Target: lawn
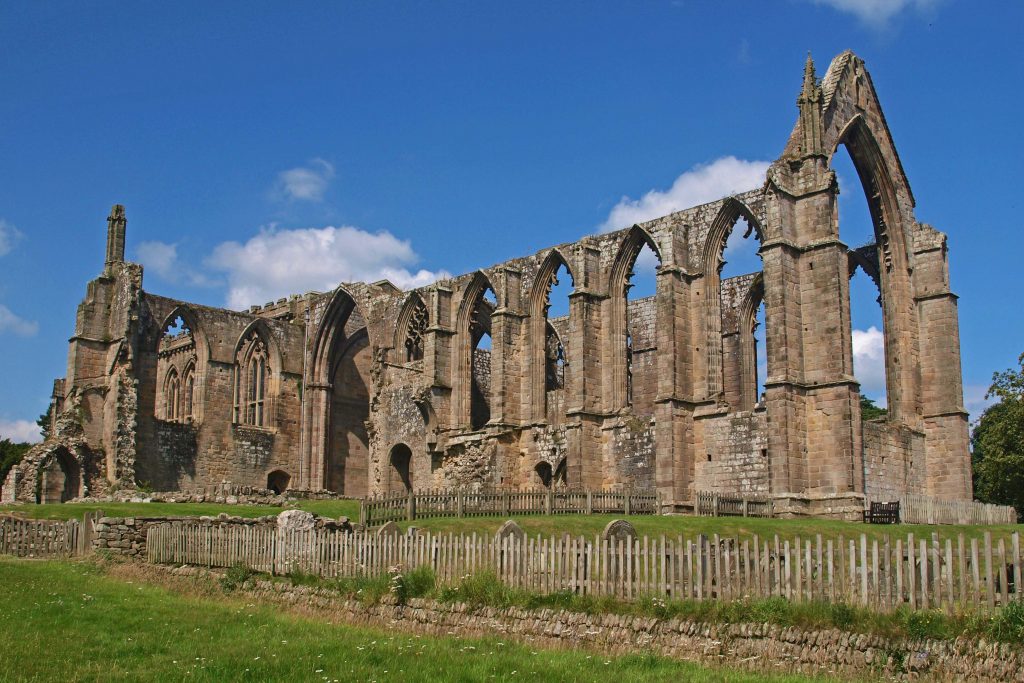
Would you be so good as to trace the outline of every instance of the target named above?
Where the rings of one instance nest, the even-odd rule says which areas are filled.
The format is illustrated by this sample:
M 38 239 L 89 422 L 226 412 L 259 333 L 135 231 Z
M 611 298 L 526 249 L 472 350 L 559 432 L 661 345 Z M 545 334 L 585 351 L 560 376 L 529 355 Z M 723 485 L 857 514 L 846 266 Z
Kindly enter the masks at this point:
M 39 519 L 63 519 L 80 518 L 87 512 L 101 510 L 108 516 L 126 517 L 191 516 L 217 515 L 223 513 L 244 517 L 255 517 L 278 514 L 287 508 L 276 506 L 242 505 L 231 505 L 211 503 L 165 503 L 159 502 L 121 503 L 105 502 L 101 503 L 76 503 L 33 505 L 0 505 L 0 513 L 11 513 Z M 345 516 L 357 522 L 359 515 L 359 500 L 304 500 L 295 502 L 287 507 L 306 510 L 322 516 L 334 518 Z
M 612 657 L 581 651 L 538 650 L 498 638 L 467 639 L 411 636 L 394 631 L 357 628 L 259 606 L 210 588 L 206 594 L 182 593 L 107 573 L 101 566 L 89 563 L 24 561 L 0 558 L 0 642 L 5 643 L 0 661 L 0 680 L 7 681 L 389 681 L 513 681 L 525 679 L 552 681 L 807 681 L 811 678 L 768 676 L 707 668 L 653 656 Z
M 985 531 L 990 531 L 997 543 L 999 538 L 1009 540 L 1011 533 L 1024 531 L 1024 525 L 873 525 L 812 518 L 790 519 L 770 519 L 731 517 L 712 518 L 681 515 L 627 517 L 640 535 L 694 538 L 701 533 L 726 537 L 743 537 L 755 534 L 767 539 L 776 534 L 786 538 L 813 538 L 820 533 L 823 539 L 858 539 L 861 533 L 880 540 L 887 535 L 893 539 L 912 533 L 918 538 L 929 538 L 934 531 L 942 538 L 955 538 L 961 532 L 968 538 L 981 538 Z M 0 513 L 9 512 L 35 518 L 54 519 L 80 518 L 85 512 L 100 509 L 110 516 L 192 516 L 226 514 L 248 517 L 279 514 L 285 508 L 272 506 L 176 503 L 67 503 L 69 504 L 0 506 Z M 623 517 L 619 515 L 527 515 L 513 517 L 529 535 L 560 536 L 566 534 L 591 538 L 602 531 L 609 521 Z M 399 524 L 403 531 L 410 526 L 443 533 L 494 534 L 507 517 L 426 518 Z M 359 517 L 359 502 L 354 500 L 297 501 L 290 506 L 333 518 L 345 516 L 357 522 Z
M 860 534 L 880 539 L 887 535 L 893 539 L 912 533 L 918 538 L 928 537 L 935 531 L 943 538 L 955 538 L 961 532 L 967 538 L 983 536 L 985 531 L 990 531 L 995 539 L 1002 538 L 1009 539 L 1012 532 L 1024 532 L 1024 525 L 963 526 L 947 525 L 874 525 L 812 518 L 790 519 L 772 519 L 729 517 L 712 518 L 683 515 L 637 516 L 626 517 L 635 527 L 639 535 L 694 538 L 701 534 L 718 534 L 724 537 L 742 537 L 757 534 L 764 538 L 769 538 L 776 534 L 791 539 L 798 536 L 805 539 L 821 534 L 823 539 L 859 539 Z M 560 515 L 554 516 L 530 515 L 512 518 L 530 535 L 559 536 L 566 534 L 591 538 L 602 531 L 609 521 L 623 517 L 619 515 Z M 505 518 L 468 517 L 427 519 L 399 524 L 404 529 L 410 525 L 436 532 L 493 534 Z

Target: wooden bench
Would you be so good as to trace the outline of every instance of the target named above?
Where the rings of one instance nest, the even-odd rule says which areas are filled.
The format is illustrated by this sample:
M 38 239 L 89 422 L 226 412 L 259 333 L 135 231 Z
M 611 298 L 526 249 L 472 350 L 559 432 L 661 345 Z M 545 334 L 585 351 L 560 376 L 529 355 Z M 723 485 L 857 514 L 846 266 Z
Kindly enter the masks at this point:
M 869 509 L 864 511 L 864 522 L 874 524 L 900 524 L 900 504 L 897 500 L 896 502 L 871 502 Z

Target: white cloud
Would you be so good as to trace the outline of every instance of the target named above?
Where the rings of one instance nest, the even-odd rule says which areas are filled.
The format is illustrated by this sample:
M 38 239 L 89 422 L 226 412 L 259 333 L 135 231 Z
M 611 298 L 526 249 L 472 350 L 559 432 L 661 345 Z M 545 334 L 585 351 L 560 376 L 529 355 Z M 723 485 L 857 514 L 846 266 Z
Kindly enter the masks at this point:
M 278 190 L 285 198 L 293 200 L 320 201 L 335 173 L 333 165 L 325 160 L 317 158 L 310 161 L 306 166 L 293 168 L 282 172 L 278 175 Z
M 178 257 L 176 244 L 170 244 L 157 241 L 141 242 L 136 249 L 138 260 L 144 267 L 146 271 L 155 273 L 164 280 L 171 283 L 185 283 L 196 286 L 206 287 L 215 284 L 212 280 L 195 269 L 181 262 Z
M 0 218 L 0 256 L 4 256 L 12 250 L 16 242 L 20 240 L 23 235 L 15 226 Z
M 861 393 L 875 400 L 879 405 L 884 406 L 886 389 L 884 340 L 883 332 L 874 326 L 870 326 L 867 331 L 854 329 L 852 333 L 852 338 L 854 373 L 861 385 Z
M 610 212 L 608 217 L 599 229 L 604 232 L 620 229 L 682 210 L 720 199 L 727 196 L 759 187 L 763 184 L 769 162 L 740 160 L 733 156 L 726 156 L 707 164 L 698 165 L 679 176 L 667 191 L 651 190 L 640 199 L 622 198 Z
M 35 422 L 26 420 L 10 420 L 0 419 L 0 439 L 8 439 L 13 442 L 18 443 L 28 442 L 29 443 L 39 443 L 42 439 L 41 431 L 39 427 Z
M 838 11 L 852 14 L 865 24 L 874 28 L 885 28 L 892 18 L 906 9 L 911 8 L 920 12 L 924 12 L 932 10 L 940 4 L 943 0 L 811 0 L 815 4 L 828 6 Z
M 309 290 L 328 291 L 342 282 L 389 280 L 398 287 L 405 289 L 423 286 L 452 275 L 444 271 L 408 270 L 418 259 L 409 241 L 398 239 L 386 231 L 371 233 L 352 226 L 282 230 L 266 228 L 243 244 L 233 241 L 219 244 L 207 260 L 207 266 L 226 274 L 229 286 L 227 306 L 240 310 L 254 304 L 261 304 L 292 293 L 301 293 Z
M 25 337 L 34 336 L 38 331 L 38 323 L 34 321 L 25 320 L 14 313 L 4 305 L 0 303 L 0 335 L 9 332 L 15 335 Z

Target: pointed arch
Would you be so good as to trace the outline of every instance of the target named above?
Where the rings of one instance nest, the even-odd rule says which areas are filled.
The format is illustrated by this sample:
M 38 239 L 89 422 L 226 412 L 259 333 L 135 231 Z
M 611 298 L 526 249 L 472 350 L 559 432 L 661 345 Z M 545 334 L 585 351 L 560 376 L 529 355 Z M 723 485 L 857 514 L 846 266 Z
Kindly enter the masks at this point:
M 882 310 L 885 353 L 886 394 L 891 418 L 914 424 L 918 421 L 920 412 L 920 379 L 916 370 L 918 355 L 916 308 L 910 262 L 912 207 L 907 205 L 911 193 L 899 166 L 894 176 L 894 154 L 884 152 L 866 117 L 858 112 L 843 125 L 830 147 L 829 166 L 840 145 L 845 147 L 856 171 L 869 208 L 875 240 L 875 258 L 866 260 L 867 254 L 858 254 L 859 259 L 869 261 L 864 270 L 870 275 L 877 275 Z M 876 261 L 878 269 L 872 274 L 871 264 Z M 852 359 L 852 346 L 847 353 Z
M 205 375 L 210 355 L 210 348 L 198 314 L 192 307 L 179 302 L 165 315 L 156 331 L 154 369 L 157 380 L 152 390 L 154 398 L 152 412 L 157 419 L 179 421 L 201 421 L 203 410 L 202 388 L 205 384 Z M 169 386 L 166 379 L 172 367 L 177 369 L 179 380 L 175 397 L 169 397 L 167 393 Z M 192 401 L 186 414 L 185 395 L 186 380 L 190 381 Z M 176 335 L 168 334 L 179 320 L 183 331 Z M 185 368 L 191 368 L 187 377 Z
M 158 346 L 162 337 L 179 317 L 191 333 L 195 347 L 197 358 L 204 363 L 210 358 L 210 348 L 204 327 L 200 323 L 200 317 L 190 306 L 184 303 L 178 303 L 168 314 L 164 316 L 160 325 L 157 337 Z
M 490 334 L 490 325 L 493 308 L 486 302 L 485 293 L 489 290 L 494 293 L 496 300 L 498 295 L 489 278 L 481 271 L 476 271 L 464 287 L 457 314 L 455 361 L 453 368 L 453 398 L 452 405 L 454 425 L 478 428 L 488 421 L 484 413 L 488 412 L 491 399 L 489 387 L 479 387 L 474 371 L 474 364 L 478 353 L 475 348 L 484 334 Z M 483 402 L 487 409 L 481 407 L 482 413 L 474 421 L 474 393 L 478 403 Z
M 425 302 L 418 292 L 412 291 L 408 296 L 402 308 L 397 321 L 396 334 L 393 347 L 399 363 L 409 363 L 424 360 L 424 337 L 427 329 L 430 325 L 429 312 Z
M 261 319 L 256 319 L 246 326 L 235 345 L 233 395 L 233 420 L 235 424 L 263 428 L 272 428 L 275 424 L 275 399 L 279 390 L 281 373 L 283 366 L 281 352 L 267 323 Z
M 299 479 L 303 486 L 316 490 L 330 489 L 349 495 L 364 495 L 368 492 L 366 475 L 369 465 L 368 436 L 365 432 L 365 420 L 369 413 L 369 397 L 371 393 L 370 359 L 371 340 L 364 316 L 351 292 L 340 286 L 333 292 L 320 320 L 306 347 L 306 366 L 302 404 L 303 413 L 303 456 Z
M 166 373 L 163 383 L 163 414 L 162 416 L 164 421 L 173 422 L 180 420 L 180 376 L 176 367 L 172 364 Z
M 706 357 L 706 394 L 708 399 L 719 399 L 724 391 L 721 296 L 721 271 L 724 264 L 724 255 L 729 238 L 739 221 L 744 219 L 748 226 L 748 234 L 754 234 L 760 243 L 764 243 L 764 230 L 760 222 L 747 205 L 735 197 L 729 197 L 724 200 L 711 224 L 703 249 L 703 267 L 705 298 L 704 326 L 707 334 L 705 339 Z
M 552 349 L 550 344 L 553 328 L 548 319 L 551 292 L 558 272 L 564 267 L 574 289 L 577 281 L 575 274 L 563 254 L 556 248 L 551 249 L 543 261 L 533 285 L 529 300 L 529 328 L 527 349 L 529 354 L 529 361 L 527 371 L 528 384 L 527 389 L 530 400 L 530 417 L 536 421 L 544 420 L 547 416 L 547 391 L 551 388 L 549 380 L 552 350 L 557 353 L 557 349 Z M 562 340 L 555 334 L 562 355 L 563 367 L 569 364 L 568 349 Z M 559 388 L 564 388 L 564 382 Z
M 190 423 L 194 421 L 195 398 L 196 364 L 196 360 L 193 356 L 186 364 L 182 372 L 180 409 L 180 421 Z
M 610 378 L 611 388 L 606 397 L 606 408 L 613 411 L 630 406 L 630 386 L 632 350 L 628 316 L 628 291 L 635 264 L 644 246 L 649 247 L 658 259 L 659 269 L 663 263 L 662 252 L 649 233 L 637 224 L 628 229 L 622 239 L 609 276 L 609 287 L 610 333 L 606 338 L 607 357 L 612 358 Z
M 764 281 L 763 272 L 758 274 L 751 283 L 739 310 L 741 368 L 740 373 L 740 410 L 749 411 L 754 409 L 759 403 L 757 365 L 758 367 L 757 348 L 755 334 L 757 326 L 757 314 L 764 298 Z

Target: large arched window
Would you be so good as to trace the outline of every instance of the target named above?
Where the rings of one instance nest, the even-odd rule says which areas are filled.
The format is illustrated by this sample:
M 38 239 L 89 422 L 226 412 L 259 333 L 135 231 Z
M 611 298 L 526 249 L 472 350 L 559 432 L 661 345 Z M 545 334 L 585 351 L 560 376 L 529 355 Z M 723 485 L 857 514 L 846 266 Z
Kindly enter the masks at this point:
M 422 361 L 424 357 L 424 338 L 428 325 L 428 310 L 422 299 L 414 294 L 410 303 L 411 307 L 405 324 L 405 332 L 403 344 L 404 348 L 404 362 Z
M 267 426 L 267 401 L 270 372 L 269 355 L 266 344 L 257 330 L 252 330 L 241 345 L 236 360 L 234 402 L 234 421 L 239 424 L 261 427 Z
M 182 383 L 181 412 L 181 419 L 186 422 L 193 422 L 193 407 L 195 380 L 195 364 L 191 362 L 184 372 Z
M 480 292 L 472 308 L 469 324 L 469 335 L 471 342 L 470 378 L 471 382 L 470 425 L 472 429 L 481 429 L 490 419 L 491 412 L 492 348 L 491 330 L 492 324 L 491 316 L 497 305 L 493 290 L 487 288 Z
M 156 383 L 153 415 L 158 419 L 174 422 L 191 421 L 193 414 L 193 404 L 196 370 L 198 359 L 196 337 L 192 328 L 183 317 L 184 312 L 175 311 L 168 318 L 158 335 L 156 377 L 160 379 Z
M 562 393 L 566 389 L 569 354 L 567 347 L 570 336 L 570 295 L 574 288 L 573 276 L 561 254 L 553 249 L 539 269 L 531 296 L 528 346 L 529 360 L 527 370 L 528 391 L 531 398 L 531 412 L 534 419 L 546 418 L 549 424 L 558 423 L 564 413 L 565 399 Z
M 176 369 L 172 367 L 169 371 L 165 380 L 164 387 L 164 419 L 167 421 L 178 421 L 180 417 L 180 380 L 179 375 Z

